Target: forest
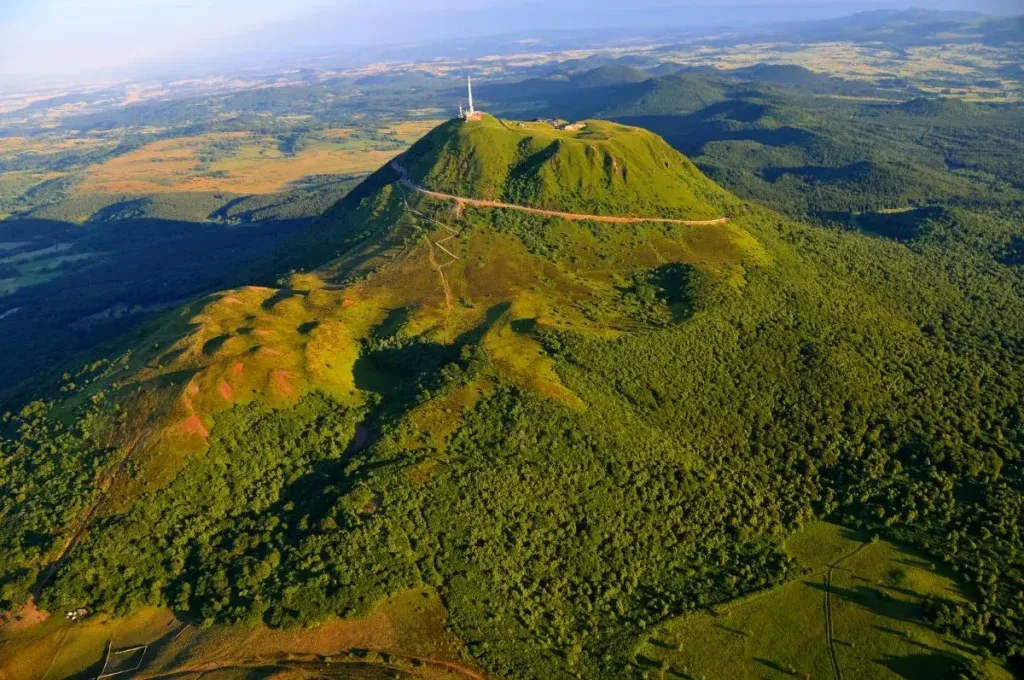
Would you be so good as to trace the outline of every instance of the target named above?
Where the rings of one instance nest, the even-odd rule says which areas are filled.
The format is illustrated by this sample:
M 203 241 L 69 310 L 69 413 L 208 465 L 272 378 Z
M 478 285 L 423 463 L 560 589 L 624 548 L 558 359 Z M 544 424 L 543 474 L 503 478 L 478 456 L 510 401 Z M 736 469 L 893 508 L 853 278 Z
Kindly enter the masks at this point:
M 589 405 L 583 412 L 507 384 L 472 336 L 450 349 L 395 331 L 365 344 L 362 359 L 392 378 L 365 415 L 313 393 L 287 411 L 241 406 L 217 419 L 209 454 L 193 458 L 172 483 L 146 496 L 127 513 L 102 520 L 43 592 L 47 607 L 91 606 L 124 614 L 146 604 L 169 606 L 198 622 L 264 622 L 276 626 L 316 623 L 329 615 L 362 613 L 381 596 L 422 583 L 440 588 L 454 626 L 483 667 L 509 678 L 605 677 L 630 672 L 636 635 L 663 619 L 696 611 L 784 581 L 800 569 L 778 546 L 783 537 L 820 516 L 921 548 L 954 569 L 979 595 L 970 607 L 937 601 L 921 616 L 999 659 L 1018 664 L 1021 640 L 1021 458 L 1024 424 L 1019 395 L 1024 337 L 1020 266 L 1000 263 L 997 253 L 1016 231 L 1017 216 L 984 216 L 951 207 L 908 242 L 798 224 L 753 207 L 742 223 L 771 247 L 773 266 L 748 269 L 741 293 L 726 283 L 661 272 L 640 278 L 632 295 L 652 308 L 685 301 L 691 312 L 681 321 L 648 323 L 614 342 L 568 331 L 537 330 L 563 381 Z M 482 390 L 440 452 L 418 443 L 431 435 L 410 413 L 467 387 Z M 10 442 L 14 479 L 29 497 L 37 481 L 15 471 L 34 462 Z M 347 450 L 359 419 L 379 433 L 374 443 L 362 451 Z M 91 443 L 73 447 L 76 456 L 105 455 Z M 17 419 L 37 433 L 39 412 Z M 82 502 L 69 487 L 66 506 Z

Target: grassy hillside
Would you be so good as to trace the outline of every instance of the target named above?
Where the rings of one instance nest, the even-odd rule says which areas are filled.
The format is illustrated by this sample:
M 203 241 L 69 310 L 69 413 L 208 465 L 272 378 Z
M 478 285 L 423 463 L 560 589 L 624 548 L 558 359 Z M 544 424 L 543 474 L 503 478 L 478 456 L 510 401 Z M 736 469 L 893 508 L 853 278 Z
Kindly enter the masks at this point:
M 1024 281 L 1015 257 L 1020 215 L 951 209 L 903 216 L 894 230 L 865 218 L 862 233 L 807 226 L 721 190 L 653 135 L 600 120 L 575 133 L 487 118 L 478 123 L 446 122 L 403 158 L 412 178 L 436 190 L 569 210 L 638 210 L 667 200 L 664 215 L 725 208 L 731 220 L 711 225 L 571 221 L 502 209 L 464 207 L 402 188 L 388 168 L 375 173 L 265 266 L 301 270 L 268 287 L 246 286 L 204 297 L 162 315 L 64 379 L 60 390 L 7 417 L 0 446 L 0 601 L 13 613 L 36 586 L 39 605 L 55 613 L 83 606 L 119 621 L 147 607 L 170 609 L 183 624 L 253 630 L 367 620 L 395 595 L 434 589 L 441 598 L 453 659 L 492 677 L 546 680 L 619 677 L 679 669 L 680 659 L 656 645 L 709 609 L 778 586 L 791 591 L 810 563 L 798 530 L 822 518 L 889 541 L 852 575 L 906 590 L 898 605 L 837 575 L 834 635 L 890 656 L 887 669 L 924 680 L 939 666 L 977 665 L 984 647 L 995 669 L 1020 662 L 1021 537 L 1014 524 L 1022 499 L 1024 424 L 1017 387 L 1024 382 Z M 750 656 L 817 670 L 820 651 L 803 650 L 793 635 L 736 650 L 721 642 L 729 661 L 748 673 Z M 814 587 L 794 598 L 797 619 L 819 612 L 825 592 Z M 838 663 L 852 676 L 877 670 L 869 656 L 841 651 Z M 933 664 L 921 664 L 919 646 L 873 626 L 889 625 L 935 648 Z M 390 654 L 404 651 L 369 637 L 345 650 Z M 777 625 L 754 611 L 751 631 Z M 920 564 L 949 563 L 934 575 Z M 890 605 L 904 620 L 887 622 Z
M 690 219 L 707 219 L 721 216 L 727 196 L 699 172 L 691 162 L 648 131 L 590 119 L 581 130 L 563 131 L 544 123 L 507 122 L 485 115 L 479 121 L 467 122 L 453 120 L 436 129 L 403 154 L 401 161 L 407 168 L 413 180 L 431 189 L 463 196 L 496 200 L 564 211 L 603 215 L 680 217 Z

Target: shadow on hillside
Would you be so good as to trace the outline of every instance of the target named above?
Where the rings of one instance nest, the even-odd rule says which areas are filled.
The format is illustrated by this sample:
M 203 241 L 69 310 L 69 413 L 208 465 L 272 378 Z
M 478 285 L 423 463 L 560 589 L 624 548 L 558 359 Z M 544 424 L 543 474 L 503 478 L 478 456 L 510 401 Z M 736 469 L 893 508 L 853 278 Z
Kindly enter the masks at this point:
M 440 388 L 448 379 L 443 370 L 447 366 L 460 361 L 464 347 L 478 344 L 483 337 L 507 312 L 511 304 L 504 301 L 489 308 L 482 323 L 457 337 L 451 345 L 426 340 L 422 335 L 406 336 L 401 332 L 411 312 L 408 308 L 393 309 L 384 321 L 371 330 L 371 338 L 364 342 L 363 350 L 353 367 L 356 388 L 380 394 L 388 412 L 404 412 L 419 400 L 420 395 Z M 383 416 L 382 412 L 371 414 L 368 422 Z
M 857 586 L 853 588 L 829 587 L 823 583 L 809 580 L 806 584 L 813 588 L 824 591 L 830 590 L 833 596 L 839 599 L 865 608 L 877 615 L 900 621 L 919 622 L 922 609 L 920 604 L 892 597 L 878 588 L 867 586 Z
M 736 129 L 727 122 L 716 118 L 709 119 L 702 116 L 703 110 L 694 114 L 682 116 L 637 116 L 615 117 L 616 122 L 645 128 L 661 136 L 672 146 L 686 155 L 691 157 L 701 155 L 707 144 L 719 141 L 752 141 L 766 146 L 781 147 L 805 147 L 813 141 L 815 136 L 812 132 L 789 126 L 773 128 Z
M 900 677 L 909 680 L 919 680 L 925 678 L 946 678 L 956 661 L 952 656 L 940 653 L 922 653 L 913 655 L 899 656 L 887 655 L 875 661 Z
M 794 675 L 796 674 L 794 670 L 777 662 L 760 657 L 753 657 L 753 660 L 759 664 L 777 672 L 787 675 Z
M 83 225 L 44 219 L 10 219 L 0 222 L 0 266 L 11 275 L 2 282 L 8 294 L 0 296 L 0 315 L 15 309 L 0 320 L 0 354 L 6 358 L 0 365 L 0 389 L 6 389 L 42 371 L 57 367 L 71 357 L 131 328 L 154 313 L 206 293 L 247 283 L 251 266 L 307 224 L 307 220 L 274 221 L 233 226 L 208 223 L 144 218 Z M 5 403 L 14 392 L 2 396 Z

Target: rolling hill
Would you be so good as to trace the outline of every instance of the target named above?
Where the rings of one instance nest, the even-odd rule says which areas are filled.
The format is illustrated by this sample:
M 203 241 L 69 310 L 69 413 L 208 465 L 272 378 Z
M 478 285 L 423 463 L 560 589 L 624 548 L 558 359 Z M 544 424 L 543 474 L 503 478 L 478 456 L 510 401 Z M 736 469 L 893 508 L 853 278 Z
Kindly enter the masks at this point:
M 56 619 L 4 634 L 0 670 L 14 677 L 32 674 L 66 636 L 94 632 L 59 664 L 71 676 L 100 664 L 104 617 L 152 645 L 146 671 L 169 673 L 217 664 L 237 674 L 284 663 L 344 677 L 439 677 L 567 679 L 686 673 L 679 659 L 706 659 L 703 650 L 669 655 L 662 648 L 676 631 L 706 625 L 707 613 L 786 583 L 771 597 L 796 598 L 808 621 L 835 600 L 836 628 L 861 637 L 836 659 L 831 628 L 810 637 L 820 646 L 804 654 L 791 638 L 742 648 L 793 675 L 847 662 L 863 678 L 887 678 L 924 655 L 928 672 L 949 672 L 967 663 L 1003 678 L 1021 643 L 1019 536 L 1009 519 L 1020 507 L 1024 325 L 1020 267 L 978 244 L 1011 241 L 1013 220 L 975 221 L 963 210 L 924 214 L 928 228 L 899 231 L 902 239 L 804 225 L 719 188 L 661 138 L 645 130 L 595 119 L 574 131 L 487 117 L 444 123 L 366 180 L 262 265 L 252 285 L 215 293 L 159 315 L 5 417 L 0 500 L 0 607 L 30 620 L 37 610 L 91 612 L 83 626 Z M 857 574 L 912 593 L 865 616 L 856 582 L 804 584 L 834 559 L 785 542 L 824 517 L 857 532 L 829 539 L 839 547 L 880 533 L 886 560 L 915 559 L 905 578 L 861 565 Z M 957 643 L 925 647 L 879 639 L 885 625 L 959 636 Z M 560 217 L 460 201 L 460 197 L 596 216 L 653 218 L 625 223 Z M 788 625 L 758 609 L 755 631 Z M 693 226 L 656 218 L 729 218 Z M 975 584 L 951 595 L 954 577 Z

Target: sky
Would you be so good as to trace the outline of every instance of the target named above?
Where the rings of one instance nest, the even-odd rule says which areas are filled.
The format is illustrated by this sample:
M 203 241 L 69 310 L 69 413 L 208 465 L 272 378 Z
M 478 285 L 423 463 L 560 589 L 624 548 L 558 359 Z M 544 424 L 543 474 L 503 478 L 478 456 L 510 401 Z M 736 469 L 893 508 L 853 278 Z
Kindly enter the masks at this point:
M 0 83 L 36 83 L 138 74 L 147 68 L 167 68 L 176 63 L 193 64 L 302 53 L 335 48 L 404 43 L 545 29 L 646 28 L 720 23 L 822 18 L 864 9 L 913 6 L 988 10 L 1008 13 L 1024 0 L 709 0 L 562 0 L 558 2 L 531 0 L 158 0 L 0 0 Z

